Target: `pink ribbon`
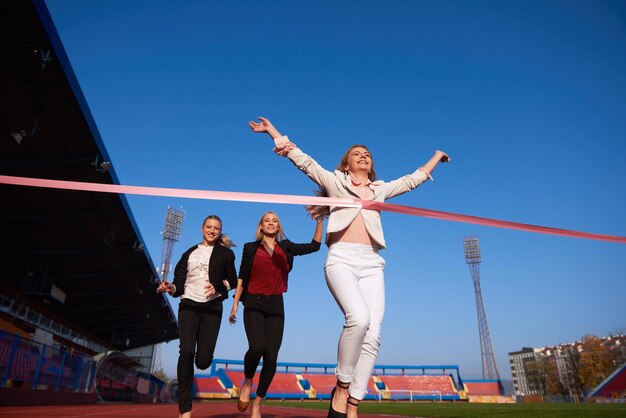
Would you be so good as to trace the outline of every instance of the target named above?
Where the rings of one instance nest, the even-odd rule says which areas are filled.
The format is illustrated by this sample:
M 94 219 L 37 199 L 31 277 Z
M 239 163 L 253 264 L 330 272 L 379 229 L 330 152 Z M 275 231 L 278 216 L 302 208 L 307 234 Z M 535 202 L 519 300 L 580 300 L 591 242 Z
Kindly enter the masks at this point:
M 626 244 L 626 237 L 583 232 L 479 217 L 394 204 L 354 199 L 348 199 L 308 196 L 238 192 L 204 191 L 200 190 L 117 185 L 31 178 L 0 175 L 0 184 L 70 190 L 171 197 L 214 200 L 256 202 L 308 205 L 322 205 L 359 208 L 393 212 L 436 219 L 459 222 L 538 233 L 612 242 Z

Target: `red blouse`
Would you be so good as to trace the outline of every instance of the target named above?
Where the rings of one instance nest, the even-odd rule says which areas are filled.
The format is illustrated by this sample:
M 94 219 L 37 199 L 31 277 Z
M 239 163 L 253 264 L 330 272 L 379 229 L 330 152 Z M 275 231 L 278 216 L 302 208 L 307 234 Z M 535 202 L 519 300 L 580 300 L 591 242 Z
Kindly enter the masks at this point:
M 286 255 L 279 245 L 275 245 L 271 256 L 265 247 L 261 244 L 256 252 L 253 260 L 248 289 L 248 293 L 264 295 L 280 295 L 287 291 L 288 267 Z

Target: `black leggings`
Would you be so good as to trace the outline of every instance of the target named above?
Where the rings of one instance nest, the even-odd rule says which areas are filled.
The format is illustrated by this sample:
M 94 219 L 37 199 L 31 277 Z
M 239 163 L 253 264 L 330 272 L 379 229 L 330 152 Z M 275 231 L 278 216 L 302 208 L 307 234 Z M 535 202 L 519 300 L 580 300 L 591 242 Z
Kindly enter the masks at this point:
M 178 317 L 180 344 L 180 351 L 177 368 L 179 395 L 179 410 L 181 414 L 192 410 L 192 396 L 194 365 L 194 357 L 196 367 L 200 369 L 206 369 L 211 365 L 222 318 L 222 298 L 204 303 L 200 303 L 187 299 L 182 299 L 179 306 L 179 313 Z
M 244 373 L 246 378 L 252 379 L 262 357 L 263 357 L 263 364 L 256 393 L 257 396 L 264 398 L 276 371 L 278 354 L 282 341 L 284 326 L 284 307 L 282 295 L 262 296 L 264 295 L 247 294 L 244 312 L 244 324 L 249 346 L 244 358 Z

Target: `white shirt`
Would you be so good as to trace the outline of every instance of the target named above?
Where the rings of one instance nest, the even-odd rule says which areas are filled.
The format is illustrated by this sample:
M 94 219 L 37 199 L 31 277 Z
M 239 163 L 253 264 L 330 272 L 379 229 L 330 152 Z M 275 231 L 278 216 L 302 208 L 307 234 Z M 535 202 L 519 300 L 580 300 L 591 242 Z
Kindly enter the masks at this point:
M 199 244 L 197 248 L 189 255 L 187 269 L 187 274 L 184 288 L 184 292 L 180 299 L 187 298 L 201 303 L 209 301 L 221 296 L 221 294 L 217 293 L 207 297 L 205 288 L 209 283 L 209 262 L 214 246 L 206 246 Z

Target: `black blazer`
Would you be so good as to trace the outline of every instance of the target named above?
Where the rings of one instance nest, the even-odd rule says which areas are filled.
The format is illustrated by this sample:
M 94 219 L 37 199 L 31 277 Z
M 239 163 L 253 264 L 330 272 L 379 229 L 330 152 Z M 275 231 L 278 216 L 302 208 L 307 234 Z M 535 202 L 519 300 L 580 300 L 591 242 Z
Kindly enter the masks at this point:
M 222 280 L 228 281 L 231 289 L 235 289 L 237 285 L 237 275 L 234 262 L 235 258 L 234 252 L 230 249 L 220 244 L 216 244 L 213 249 L 209 262 L 209 280 L 217 292 L 222 294 L 224 299 L 228 299 L 228 291 Z M 184 293 L 184 285 L 186 280 L 188 260 L 190 255 L 199 245 L 195 245 L 186 251 L 176 265 L 174 273 L 174 279 L 173 283 L 176 287 L 176 291 L 173 296 L 178 297 Z
M 258 249 L 261 244 L 261 240 L 260 240 L 244 244 L 242 259 L 239 272 L 241 273 L 239 277 L 242 281 L 243 289 L 240 298 L 241 302 L 245 302 L 253 260 Z M 294 243 L 287 239 L 275 242 L 286 255 L 288 266 L 288 271 L 291 271 L 293 267 L 293 260 L 294 256 L 304 255 L 318 251 L 320 249 L 321 243 L 313 240 L 309 243 Z

